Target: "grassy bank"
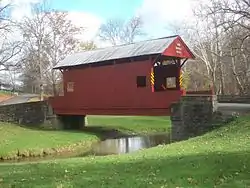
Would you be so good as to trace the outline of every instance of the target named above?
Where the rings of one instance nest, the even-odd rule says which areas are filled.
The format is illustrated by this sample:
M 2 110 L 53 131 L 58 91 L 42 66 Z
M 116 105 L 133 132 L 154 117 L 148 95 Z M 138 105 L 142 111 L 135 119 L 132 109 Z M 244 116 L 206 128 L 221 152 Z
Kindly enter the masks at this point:
M 10 91 L 0 90 L 0 95 L 11 95 L 13 93 Z
M 81 147 L 85 148 L 89 147 L 92 142 L 99 140 L 96 136 L 89 134 L 81 132 L 54 131 L 50 130 L 46 131 L 47 130 L 36 130 L 18 126 L 13 124 L 5 123 L 0 123 L 0 157 L 5 159 L 6 158 L 14 158 L 23 156 L 27 157 L 32 156 L 38 156 L 61 152 L 70 151 L 74 148 Z
M 87 116 L 88 124 L 90 126 L 94 126 L 92 127 L 98 126 L 102 127 L 113 128 L 120 131 L 124 133 L 137 133 L 141 134 L 145 133 L 145 134 L 149 133 L 162 132 L 169 132 L 171 126 L 171 122 L 169 117 L 162 116 L 160 117 L 137 116 L 136 116 Z
M 92 143 L 97 140 L 112 129 L 119 131 L 123 134 L 130 133 L 144 133 L 161 132 L 168 131 L 170 125 L 170 121 L 168 117 L 129 117 L 97 116 L 88 116 L 89 127 L 93 127 L 95 128 L 99 126 L 105 129 L 99 129 L 88 132 L 79 131 L 79 132 L 43 130 L 34 130 L 16 125 L 5 123 L 0 123 L 0 158 L 9 158 L 37 156 L 70 151 L 77 146 L 87 150 Z M 106 132 L 102 131 L 106 129 Z
M 130 154 L 118 156 L 94 157 L 81 158 L 44 162 L 33 164 L 5 164 L 0 166 L 0 187 L 54 187 L 66 188 L 79 187 L 105 187 L 109 188 L 114 187 L 141 187 L 172 188 L 181 187 L 185 188 L 190 187 L 202 187 L 206 188 L 213 187 L 222 187 L 241 188 L 250 186 L 250 117 L 245 117 L 236 120 L 227 126 L 200 137 L 194 138 L 186 141 L 164 146 L 157 147 Z

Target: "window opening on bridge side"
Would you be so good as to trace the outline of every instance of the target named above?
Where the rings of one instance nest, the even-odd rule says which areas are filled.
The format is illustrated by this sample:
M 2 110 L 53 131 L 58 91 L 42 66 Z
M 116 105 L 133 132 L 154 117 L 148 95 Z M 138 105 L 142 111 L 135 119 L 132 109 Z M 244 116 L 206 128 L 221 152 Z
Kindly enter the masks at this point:
M 137 88 L 139 88 L 146 87 L 147 83 L 146 85 L 146 76 L 137 76 Z
M 67 92 L 74 92 L 74 82 L 67 82 Z
M 177 88 L 176 81 L 176 77 L 167 77 L 165 78 L 166 82 L 166 89 L 176 89 Z
M 177 78 L 175 77 L 167 77 L 163 78 L 161 80 L 157 80 L 156 86 L 155 87 L 155 91 L 160 91 L 173 90 L 177 89 Z

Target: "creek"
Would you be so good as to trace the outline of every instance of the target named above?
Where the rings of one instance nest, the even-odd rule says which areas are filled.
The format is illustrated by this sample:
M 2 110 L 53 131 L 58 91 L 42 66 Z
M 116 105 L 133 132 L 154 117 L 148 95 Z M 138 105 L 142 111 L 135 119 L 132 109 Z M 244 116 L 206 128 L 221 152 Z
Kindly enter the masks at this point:
M 87 151 L 83 151 L 79 150 L 75 152 L 72 152 L 60 154 L 55 154 L 42 157 L 31 157 L 12 160 L 2 161 L 0 163 L 7 163 L 30 162 L 37 162 L 49 160 L 63 159 L 79 157 L 95 156 L 99 156 L 116 155 L 134 152 L 143 149 L 154 147 L 159 145 L 168 144 L 170 143 L 170 135 L 166 133 L 159 133 L 157 134 L 148 135 L 140 136 L 126 136 L 119 138 L 112 139 L 110 138 L 100 141 L 91 145 L 91 149 Z

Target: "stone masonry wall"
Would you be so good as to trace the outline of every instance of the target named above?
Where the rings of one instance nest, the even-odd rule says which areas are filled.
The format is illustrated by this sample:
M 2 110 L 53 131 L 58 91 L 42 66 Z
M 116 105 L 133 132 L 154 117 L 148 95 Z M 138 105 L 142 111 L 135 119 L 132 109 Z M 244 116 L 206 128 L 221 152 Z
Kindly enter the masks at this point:
M 85 116 L 75 115 L 64 115 L 62 116 L 53 114 L 53 111 L 51 107 L 48 102 L 49 101 L 39 101 L 37 102 L 20 103 L 18 104 L 4 105 L 0 106 L 0 121 L 5 122 L 15 123 L 25 125 L 29 125 L 37 127 L 41 125 L 47 126 L 51 128 L 62 129 L 80 129 L 84 127 L 85 125 Z
M 33 124 L 35 125 L 44 123 L 52 114 L 53 116 L 52 110 L 49 105 L 47 101 L 39 101 L 37 102 L 21 103 L 17 104 L 7 105 L 0 106 L 0 121 L 4 122 L 8 122 L 22 124 Z
M 216 96 L 188 96 L 188 95 L 181 98 L 180 102 L 173 104 L 171 111 L 172 131 L 172 141 L 176 141 L 185 140 L 192 137 L 200 135 L 214 128 L 214 120 L 216 115 L 217 105 L 217 100 Z

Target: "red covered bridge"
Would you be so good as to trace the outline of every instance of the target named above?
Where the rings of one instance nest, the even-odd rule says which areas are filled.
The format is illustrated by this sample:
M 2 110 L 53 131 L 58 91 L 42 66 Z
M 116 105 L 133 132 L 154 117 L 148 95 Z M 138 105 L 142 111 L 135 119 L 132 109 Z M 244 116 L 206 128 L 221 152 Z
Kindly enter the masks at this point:
M 63 116 L 101 115 L 138 115 L 157 116 L 170 114 L 170 105 L 179 100 L 184 91 L 181 89 L 180 82 L 181 67 L 185 63 L 187 59 L 194 58 L 193 54 L 184 42 L 179 36 L 173 36 L 145 41 L 135 43 L 82 52 L 70 55 L 53 68 L 60 69 L 63 75 L 64 91 L 64 95 L 51 98 L 50 102 L 56 114 Z

